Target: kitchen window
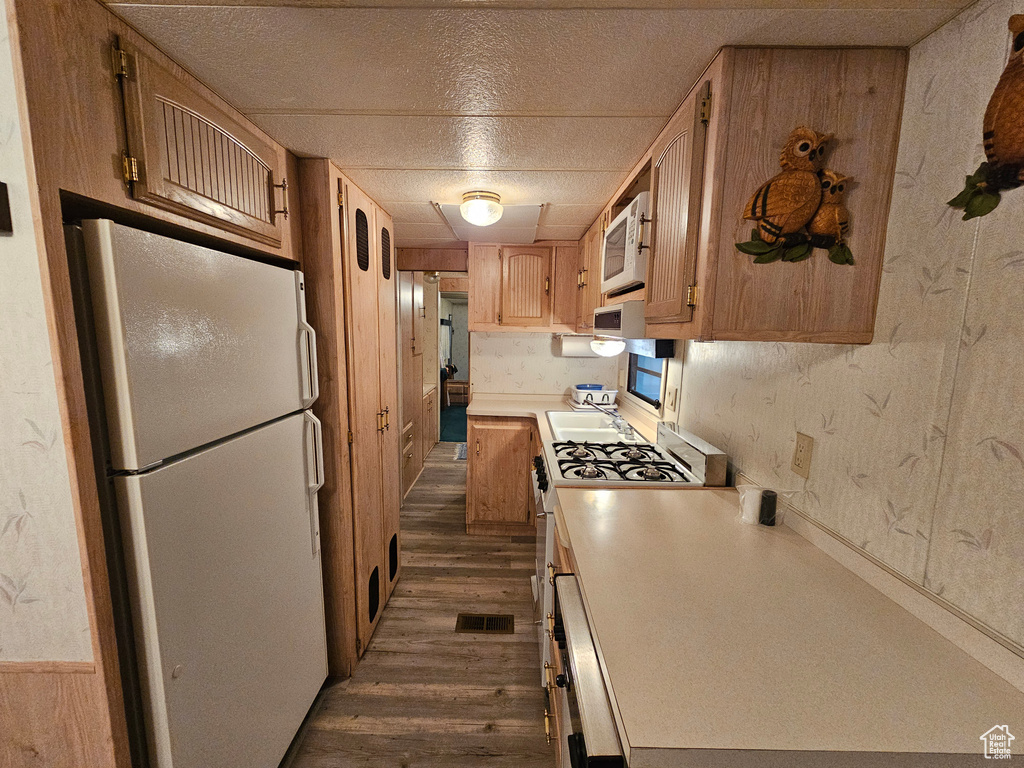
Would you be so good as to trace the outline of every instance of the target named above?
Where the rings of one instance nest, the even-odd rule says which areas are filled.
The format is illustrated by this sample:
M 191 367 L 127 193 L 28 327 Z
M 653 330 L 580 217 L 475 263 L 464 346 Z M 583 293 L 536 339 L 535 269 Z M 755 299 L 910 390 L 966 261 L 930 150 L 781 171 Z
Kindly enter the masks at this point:
M 664 377 L 667 360 L 630 353 L 627 391 L 632 395 L 651 405 L 657 409 L 661 409 L 661 400 Z

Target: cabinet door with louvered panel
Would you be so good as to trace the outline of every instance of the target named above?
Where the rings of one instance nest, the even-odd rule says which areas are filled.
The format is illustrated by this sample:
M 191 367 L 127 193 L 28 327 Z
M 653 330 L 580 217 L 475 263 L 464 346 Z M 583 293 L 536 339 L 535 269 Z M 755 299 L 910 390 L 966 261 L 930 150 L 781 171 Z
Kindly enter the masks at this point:
M 284 151 L 239 119 L 207 101 L 178 76 L 125 43 L 114 50 L 124 98 L 127 147 L 124 173 L 135 199 L 270 245 L 280 245 L 287 204 Z
M 507 326 L 525 327 L 536 326 L 549 326 L 551 317 L 552 252 L 548 247 L 503 246 L 500 251 L 502 267 L 501 308 L 500 324 Z
M 695 280 L 706 126 L 701 120 L 700 104 L 708 86 L 706 82 L 703 88 L 695 89 L 680 108 L 672 122 L 678 122 L 677 130 L 669 130 L 653 149 L 652 199 L 654 233 L 646 283 L 646 319 L 648 323 L 665 322 L 690 322 L 693 317 L 693 309 L 687 304 L 687 292 Z

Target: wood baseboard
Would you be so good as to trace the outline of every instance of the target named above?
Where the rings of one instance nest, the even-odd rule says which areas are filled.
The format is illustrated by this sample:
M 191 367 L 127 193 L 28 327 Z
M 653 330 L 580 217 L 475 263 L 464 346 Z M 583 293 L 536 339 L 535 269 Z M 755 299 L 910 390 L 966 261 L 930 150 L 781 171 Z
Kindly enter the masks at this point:
M 27 661 L 23 662 L 9 661 L 1 661 L 0 666 L 0 675 L 21 673 L 52 674 L 96 674 L 96 663 L 89 661 L 76 662 L 62 661 Z
M 467 534 L 472 535 L 528 536 L 535 535 L 536 531 L 535 525 L 527 524 L 491 523 L 467 523 L 466 528 Z

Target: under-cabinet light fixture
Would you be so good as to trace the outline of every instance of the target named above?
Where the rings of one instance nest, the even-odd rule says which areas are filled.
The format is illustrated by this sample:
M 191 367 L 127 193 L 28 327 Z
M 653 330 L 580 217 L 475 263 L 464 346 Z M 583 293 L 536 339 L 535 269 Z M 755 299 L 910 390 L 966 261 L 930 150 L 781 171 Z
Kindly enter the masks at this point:
M 622 353 L 625 349 L 626 344 L 623 339 L 607 337 L 595 337 L 590 343 L 592 351 L 601 356 L 606 357 L 613 357 Z
M 440 279 L 440 273 L 437 271 L 425 271 L 424 274 L 424 281 L 429 284 L 435 284 L 439 283 Z
M 494 224 L 501 218 L 503 209 L 500 203 L 500 196 L 496 193 L 485 191 L 471 191 L 464 194 L 460 210 L 462 217 L 471 224 L 482 227 Z

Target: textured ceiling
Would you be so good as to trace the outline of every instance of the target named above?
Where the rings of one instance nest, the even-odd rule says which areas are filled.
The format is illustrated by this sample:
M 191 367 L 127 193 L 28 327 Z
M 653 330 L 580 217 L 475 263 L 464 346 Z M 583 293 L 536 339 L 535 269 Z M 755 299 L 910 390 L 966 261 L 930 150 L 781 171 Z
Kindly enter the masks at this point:
M 488 0 L 458 4 L 436 0 L 388 0 L 386 7 L 352 0 L 148 0 L 108 3 L 111 8 L 231 102 L 282 144 L 305 156 L 328 156 L 394 217 L 397 245 L 408 247 L 449 247 L 453 234 L 429 202 L 459 203 L 463 192 L 479 188 L 497 191 L 508 204 L 544 204 L 537 233 L 538 239 L 575 239 L 581 237 L 720 46 L 729 44 L 800 45 L 909 45 L 933 30 L 967 2 L 960 0 L 842 0 L 830 3 L 777 0 L 623 0 L 612 5 L 606 0 Z

